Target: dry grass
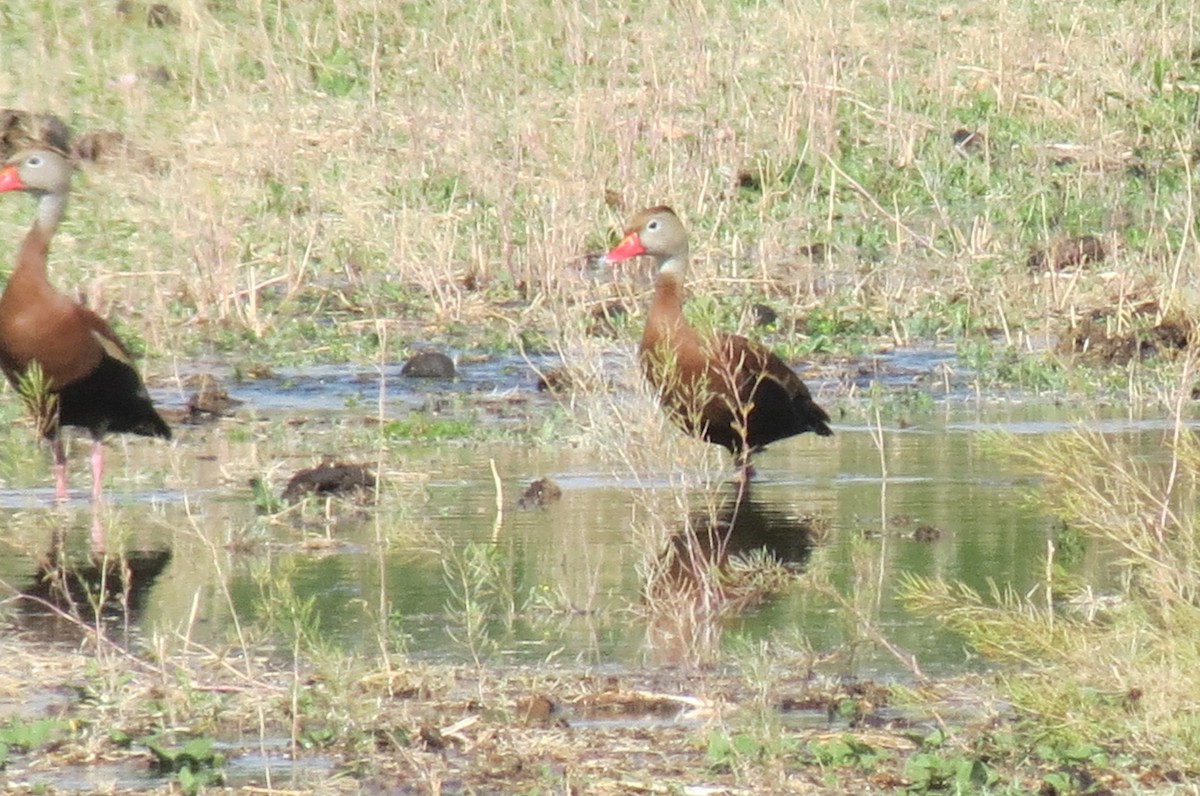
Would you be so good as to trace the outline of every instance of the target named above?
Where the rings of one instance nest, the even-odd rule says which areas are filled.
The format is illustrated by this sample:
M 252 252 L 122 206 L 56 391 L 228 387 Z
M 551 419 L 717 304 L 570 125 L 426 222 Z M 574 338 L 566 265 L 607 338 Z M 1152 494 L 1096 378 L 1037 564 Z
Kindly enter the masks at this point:
M 77 129 L 117 129 L 139 154 L 90 167 L 56 253 L 60 282 L 78 281 L 149 341 L 151 358 L 217 348 L 237 358 L 251 342 L 271 350 L 287 339 L 289 356 L 306 361 L 370 357 L 369 343 L 347 344 L 361 318 L 383 318 L 406 337 L 442 333 L 453 324 L 490 318 L 494 300 L 516 297 L 541 310 L 518 320 L 540 327 L 607 292 L 577 270 L 577 256 L 601 248 L 626 212 L 666 200 L 682 212 L 698 244 L 695 291 L 770 294 L 799 314 L 832 308 L 902 342 L 935 332 L 957 306 L 976 328 L 1002 328 L 1017 344 L 1044 331 L 1045 318 L 1067 307 L 1063 294 L 1031 289 L 1020 265 L 1031 246 L 1075 225 L 1137 243 L 1114 263 L 1164 308 L 1195 302 L 1187 290 L 1190 207 L 1173 201 L 1191 189 L 1154 180 L 1150 198 L 1123 189 L 1122 170 L 1134 165 L 1172 175 L 1187 168 L 1191 132 L 1164 119 L 1193 94 L 1194 11 L 1181 4 L 1148 13 L 1122 6 L 1081 9 L 1067 23 L 1033 3 L 939 7 L 912 4 L 901 13 L 803 3 L 780 7 L 676 5 L 664 25 L 653 10 L 510 3 L 494 8 L 304 1 L 283 6 L 182 3 L 177 26 L 147 27 L 138 6 L 126 17 L 103 5 L 82 14 L 66 3 L 45 0 L 7 14 L 0 93 L 8 104 L 63 113 Z M 949 140 L 959 126 L 986 132 L 980 152 L 964 158 Z M 14 239 L 29 215 L 9 201 L 3 211 Z M 315 343 L 294 345 L 316 315 L 327 321 Z M 803 256 L 813 243 L 830 244 L 828 263 Z M 172 75 L 164 84 L 151 78 L 158 66 Z

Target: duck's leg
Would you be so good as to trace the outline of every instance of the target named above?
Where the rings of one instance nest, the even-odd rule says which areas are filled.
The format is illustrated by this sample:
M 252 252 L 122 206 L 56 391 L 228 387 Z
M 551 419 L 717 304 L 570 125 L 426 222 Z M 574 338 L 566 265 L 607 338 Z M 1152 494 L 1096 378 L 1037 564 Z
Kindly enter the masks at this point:
M 735 483 L 745 484 L 747 488 L 751 479 L 754 475 L 755 471 L 750 459 L 753 451 L 749 447 L 745 447 L 735 452 L 735 466 L 737 471 L 733 479 Z
M 98 504 L 101 498 L 103 479 L 103 446 L 101 438 L 95 437 L 93 441 L 93 445 L 90 459 L 91 461 L 92 483 L 92 499 L 93 503 Z
M 92 515 L 91 534 L 90 539 L 92 552 L 96 554 L 103 554 L 105 549 L 105 532 L 103 522 L 101 516 L 101 507 L 96 503 L 92 503 Z
M 61 434 L 55 434 L 51 443 L 53 458 L 53 468 L 55 476 L 55 499 L 64 502 L 67 498 L 67 469 L 66 456 Z

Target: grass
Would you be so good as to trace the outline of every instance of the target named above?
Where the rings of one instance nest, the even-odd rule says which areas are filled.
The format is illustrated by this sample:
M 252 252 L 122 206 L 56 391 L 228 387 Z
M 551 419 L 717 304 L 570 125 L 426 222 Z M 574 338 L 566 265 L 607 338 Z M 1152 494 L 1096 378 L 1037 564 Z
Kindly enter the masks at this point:
M 394 341 L 437 337 L 468 341 L 491 326 L 498 341 L 513 339 L 495 307 L 526 302 L 522 328 L 553 329 L 553 317 L 606 296 L 609 286 L 579 277 L 572 260 L 606 245 L 625 214 L 639 205 L 668 200 L 682 212 L 697 239 L 694 292 L 737 296 L 720 310 L 738 317 L 741 302 L 767 299 L 806 321 L 807 353 L 863 350 L 864 340 L 980 339 L 1000 328 L 1017 343 L 1054 333 L 1062 312 L 1098 306 L 1111 285 L 1088 276 L 1069 297 L 1047 295 L 1025 274 L 1024 259 L 1062 234 L 1100 234 L 1131 281 L 1117 289 L 1171 306 L 1192 306 L 1183 264 L 1192 245 L 1190 131 L 1197 116 L 1193 28 L 1187 4 L 1169 4 L 1156 16 L 1108 6 L 1085 9 L 1071 27 L 1028 2 L 995 9 L 857 6 L 848 14 L 807 6 L 784 13 L 747 4 L 677 9 L 672 26 L 650 24 L 645 11 L 546 9 L 524 2 L 498 9 L 396 8 L 310 1 L 247 9 L 187 4 L 177 25 L 154 28 L 105 8 L 81 16 L 47 0 L 10 15 L 3 42 L 14 55 L 0 78 L 0 93 L 13 104 L 57 110 L 79 130 L 118 129 L 137 154 L 87 167 L 56 251 L 56 273 L 66 285 L 85 277 L 91 296 L 145 338 L 150 361 L 215 351 L 237 357 L 249 346 L 287 362 L 370 361 L 376 352 L 355 328 L 364 319 L 386 324 Z M 14 239 L 28 219 L 28 206 L 8 201 L 1 209 Z M 981 131 L 982 146 L 956 150 L 950 135 L 959 128 Z M 164 84 L 145 78 L 155 66 L 172 75 Z
M 750 555 L 723 569 L 697 564 L 704 523 L 718 520 L 726 457 L 678 434 L 659 414 L 629 354 L 650 287 L 647 273 L 590 269 L 584 255 L 604 250 L 636 207 L 669 201 L 687 222 L 694 243 L 689 312 L 699 324 L 752 331 L 791 359 L 831 368 L 896 346 L 951 345 L 974 390 L 1122 400 L 1135 411 L 1188 391 L 1186 358 L 1167 355 L 1115 365 L 1057 350 L 1058 338 L 1091 322 L 1113 334 L 1147 334 L 1165 318 L 1197 314 L 1195 173 L 1200 67 L 1195 8 L 1178 0 L 1147 7 L 1106 1 L 1062 13 L 1043 3 L 682 4 L 634 7 L 294 0 L 284 4 L 178 3 L 178 23 L 149 27 L 144 11 L 40 0 L 0 10 L 0 104 L 61 113 L 77 131 L 120 131 L 128 146 L 84 165 L 51 258 L 54 282 L 118 321 L 157 385 L 186 363 L 212 356 L 242 373 L 322 363 L 379 366 L 433 343 L 473 356 L 558 353 L 575 386 L 544 427 L 492 430 L 475 404 L 312 430 L 243 418 L 212 433 L 214 450 L 137 448 L 162 474 L 155 486 L 223 495 L 172 514 L 152 509 L 150 529 L 175 528 L 181 552 L 212 564 L 180 576 L 161 614 L 229 621 L 227 646 L 193 640 L 191 624 L 157 638 L 159 657 L 140 662 L 102 645 L 92 658 L 72 657 L 52 681 L 85 689 L 67 712 L 81 729 L 55 755 L 114 753 L 91 729 L 119 724 L 131 739 L 163 734 L 165 751 L 223 732 L 222 710 L 256 733 L 334 749 L 369 787 L 399 773 L 437 792 L 448 782 L 500 783 L 531 792 L 693 781 L 672 771 L 702 771 L 720 786 L 757 791 L 806 786 L 980 792 L 1087 789 L 1080 772 L 1143 773 L 1194 753 L 1196 729 L 1169 711 L 1194 693 L 1191 438 L 1175 435 L 1171 465 L 1130 463 L 1119 444 L 1084 435 L 1025 453 L 1051 474 L 1048 496 L 1088 556 L 1099 543 L 1121 552 L 1129 582 L 1099 623 L 1065 611 L 1088 592 L 1052 567 L 1037 603 L 1001 584 L 993 595 L 941 581 L 912 582 L 912 600 L 944 616 L 985 653 L 1036 667 L 1003 683 L 1024 720 L 1009 738 L 979 722 L 936 737 L 924 725 L 882 740 L 852 718 L 873 713 L 864 700 L 831 693 L 838 731 L 802 739 L 782 727 L 767 695 L 818 688 L 779 670 L 813 671 L 820 649 L 776 643 L 731 661 L 730 630 L 765 591 L 796 588 L 792 574 Z M 538 630 L 548 660 L 562 637 L 591 634 L 596 650 L 631 622 L 697 676 L 695 689 L 663 687 L 658 671 L 620 682 L 617 691 L 735 693 L 700 734 L 675 726 L 655 737 L 661 767 L 617 757 L 610 736 L 514 722 L 531 693 L 567 694 L 582 716 L 607 693 L 601 677 L 505 671 L 499 638 L 520 622 Z M 537 532 L 477 501 L 473 462 L 445 464 L 458 446 L 496 445 L 505 484 L 526 475 L 519 447 L 581 448 L 639 488 L 621 528 L 635 531 L 628 559 L 603 560 L 587 546 L 609 514 L 595 500 L 559 542 L 587 559 L 572 569 L 533 559 Z M 279 515 L 271 485 L 339 446 L 365 450 L 381 475 L 381 497 L 344 526 L 316 503 Z M 904 475 L 904 446 L 884 447 L 885 424 L 908 425 L 938 411 L 925 385 L 888 394 L 849 377 L 817 398 L 878 426 L 879 525 L 886 528 L 888 470 Z M 852 546 L 848 595 L 824 592 L 849 652 L 884 638 L 885 564 L 900 545 Z M 448 599 L 423 607 L 393 599 L 414 584 L 390 582 L 381 556 L 395 548 L 439 562 Z M 1072 273 L 1032 275 L 1026 261 L 1071 235 L 1101 239 L 1108 258 Z M 473 668 L 418 664 L 403 650 L 430 615 L 454 631 Z M 479 512 L 465 550 L 431 538 L 431 489 Z M 320 621 L 335 600 L 347 625 L 377 623 L 378 658 L 364 660 L 326 641 L 345 629 Z M 16 430 L 3 439 L 0 475 L 19 484 L 34 457 L 12 402 L 0 402 Z M 363 593 L 310 596 L 322 567 L 353 567 Z M 35 552 L 47 527 L 80 524 L 70 517 L 13 521 L 12 545 Z M 0 240 L 16 242 L 30 221 L 29 201 L 0 200 Z M 671 571 L 662 551 L 680 550 L 697 578 L 693 590 L 659 588 Z M 135 536 L 148 524 L 135 503 L 105 514 L 105 522 Z M 629 309 L 606 338 L 591 312 L 617 299 Z M 314 526 L 324 542 L 368 551 L 326 558 L 309 546 Z M 832 522 L 866 537 L 875 506 Z M 754 303 L 779 312 L 775 325 L 751 330 Z M 630 606 L 613 600 L 633 580 L 642 597 Z
M 1053 748 L 1086 747 L 1104 753 L 1152 754 L 1165 765 L 1191 769 L 1200 738 L 1190 717 L 1178 707 L 1189 702 L 1194 689 L 1196 598 L 1200 585 L 1194 512 L 1198 449 L 1182 413 L 1190 397 L 1195 355 L 1188 358 L 1176 395 L 1168 396 L 1176 423 L 1166 442 L 1166 460 L 1147 460 L 1131 454 L 1122 442 L 1084 429 L 1051 440 L 1009 441 L 1007 447 L 1025 464 L 1044 476 L 1041 500 L 1062 521 L 1061 550 L 1070 559 L 1091 546 L 1110 553 L 1119 572 L 1112 589 L 1096 594 L 1092 583 L 1071 577 L 1059 562 L 1055 541 L 1049 544 L 1044 575 L 1037 589 L 1022 595 L 997 584 L 988 596 L 944 580 L 911 578 L 904 589 L 913 605 L 960 630 L 982 654 L 1020 667 L 1006 678 L 1015 707 L 1029 720 L 1025 730 Z

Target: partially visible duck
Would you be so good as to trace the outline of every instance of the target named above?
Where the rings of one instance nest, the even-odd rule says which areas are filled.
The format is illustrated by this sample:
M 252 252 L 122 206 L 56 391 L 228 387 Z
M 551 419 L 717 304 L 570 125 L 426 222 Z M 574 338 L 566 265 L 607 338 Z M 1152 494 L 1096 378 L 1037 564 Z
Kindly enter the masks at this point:
M 644 254 L 657 262 L 655 290 L 638 352 L 644 371 L 671 419 L 688 433 L 729 449 L 740 465 L 747 465 L 751 454 L 772 442 L 806 432 L 832 436 L 829 414 L 814 401 L 806 385 L 781 359 L 765 347 L 740 335 L 718 334 L 703 336 L 688 324 L 683 315 L 683 282 L 689 259 L 688 235 L 682 223 L 670 207 L 658 206 L 640 211 L 629 220 L 623 240 L 605 255 L 605 262 L 616 263 Z
M 104 319 L 53 287 L 47 279 L 48 246 L 66 207 L 73 167 L 68 157 L 50 148 L 34 148 L 17 153 L 0 171 L 0 192 L 23 191 L 38 199 L 35 221 L 20 246 L 15 267 L 0 298 L 0 369 L 17 390 L 35 362 L 40 369 L 50 401 L 40 400 L 25 387 L 22 396 L 39 417 L 42 432 L 52 443 L 58 499 L 67 497 L 66 460 L 60 431 L 63 425 L 87 428 L 94 440 L 91 458 L 93 500 L 99 500 L 102 489 L 103 463 L 102 437 L 110 431 L 169 438 L 172 433 L 152 404 L 130 354 Z

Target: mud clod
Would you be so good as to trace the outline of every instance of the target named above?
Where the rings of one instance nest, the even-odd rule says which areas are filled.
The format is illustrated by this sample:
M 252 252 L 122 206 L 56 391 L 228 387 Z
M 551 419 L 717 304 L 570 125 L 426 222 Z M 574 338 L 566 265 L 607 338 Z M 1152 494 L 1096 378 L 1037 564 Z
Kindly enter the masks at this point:
M 410 378 L 450 379 L 456 378 L 457 374 L 454 361 L 444 353 L 436 351 L 424 351 L 414 355 L 405 362 L 401 370 L 401 375 Z
M 536 385 L 539 392 L 563 393 L 571 389 L 572 381 L 568 370 L 564 367 L 551 367 L 540 373 Z
M 522 495 L 518 502 L 518 507 L 523 510 L 545 507 L 552 503 L 559 501 L 562 497 L 562 490 L 554 481 L 548 478 L 543 478 L 533 481 Z
M 771 326 L 777 324 L 779 320 L 779 314 L 771 307 L 763 303 L 756 303 L 750 306 L 750 316 L 755 327 L 761 328 Z
M 1047 249 L 1034 251 L 1027 260 L 1027 265 L 1030 270 L 1042 270 L 1057 271 L 1103 261 L 1108 256 L 1103 242 L 1099 237 L 1092 235 L 1082 235 L 1061 240 L 1051 244 Z
M 1194 325 L 1186 318 L 1165 318 L 1153 327 L 1110 332 L 1109 319 L 1101 315 L 1086 318 L 1062 333 L 1056 349 L 1059 354 L 1074 356 L 1087 363 L 1099 365 L 1122 365 L 1134 360 L 1142 360 L 1186 349 Z
M 938 527 L 931 525 L 920 525 L 914 531 L 912 537 L 915 541 L 923 543 L 932 543 L 937 541 L 943 536 L 943 531 Z
M 309 468 L 298 471 L 292 476 L 282 494 L 282 499 L 287 502 L 294 502 L 309 494 L 327 496 L 349 494 L 354 495 L 373 492 L 376 481 L 375 475 L 363 465 L 325 462 L 314 468 Z
M 206 374 L 201 377 L 197 391 L 190 396 L 187 403 L 187 413 L 183 422 L 198 423 L 208 422 L 232 415 L 234 409 L 244 402 L 231 396 L 215 377 Z
M 154 28 L 175 27 L 179 26 L 181 20 L 179 13 L 168 5 L 163 3 L 156 3 L 149 6 L 147 11 L 146 22 L 148 27 Z
M 987 141 L 986 134 L 981 131 L 975 131 L 964 128 L 958 128 L 952 134 L 951 139 L 956 152 L 964 156 L 976 154 L 985 148 Z

